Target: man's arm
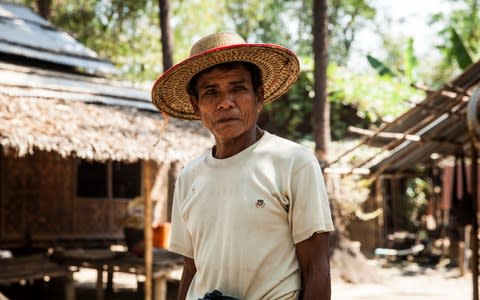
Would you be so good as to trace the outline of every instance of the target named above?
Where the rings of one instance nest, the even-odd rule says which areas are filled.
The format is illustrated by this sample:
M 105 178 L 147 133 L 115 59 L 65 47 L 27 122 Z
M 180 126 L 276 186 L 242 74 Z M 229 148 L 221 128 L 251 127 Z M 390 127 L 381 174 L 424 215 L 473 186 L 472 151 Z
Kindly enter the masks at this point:
M 300 265 L 302 278 L 302 300 L 316 299 L 327 300 L 331 300 L 331 285 L 330 276 L 329 251 L 329 232 L 324 232 L 322 233 L 316 233 L 311 237 L 303 241 L 296 244 L 296 253 Z
M 186 257 L 184 257 L 184 266 L 181 280 L 179 285 L 178 296 L 178 300 L 182 300 L 186 299 L 186 297 L 189 287 L 194 276 L 197 270 L 196 269 L 195 263 L 193 259 Z

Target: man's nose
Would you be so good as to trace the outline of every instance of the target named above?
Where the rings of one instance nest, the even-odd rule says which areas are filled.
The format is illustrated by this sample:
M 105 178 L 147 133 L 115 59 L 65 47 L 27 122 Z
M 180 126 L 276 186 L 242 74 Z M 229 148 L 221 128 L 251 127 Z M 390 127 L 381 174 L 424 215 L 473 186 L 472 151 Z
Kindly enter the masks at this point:
M 230 109 L 234 107 L 235 104 L 233 95 L 229 93 L 226 93 L 221 96 L 217 105 L 217 109 L 224 110 Z

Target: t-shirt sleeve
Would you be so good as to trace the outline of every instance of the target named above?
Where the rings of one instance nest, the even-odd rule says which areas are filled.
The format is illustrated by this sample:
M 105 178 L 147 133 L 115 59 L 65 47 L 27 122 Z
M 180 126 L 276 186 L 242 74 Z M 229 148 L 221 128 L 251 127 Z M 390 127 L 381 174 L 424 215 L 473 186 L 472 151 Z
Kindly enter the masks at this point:
M 328 197 L 323 176 L 319 164 L 315 158 L 308 163 L 302 166 L 293 173 L 291 187 L 291 198 L 290 225 L 292 229 L 292 235 L 294 243 L 296 244 L 307 239 L 317 232 L 325 232 L 334 230 Z
M 183 195 L 180 180 L 177 180 L 175 187 L 173 199 L 172 211 L 171 222 L 172 220 L 171 228 L 171 232 L 169 250 L 173 252 L 178 253 L 189 258 L 193 258 L 193 248 L 191 236 L 188 230 L 188 228 L 182 213 L 181 210 L 181 202 Z

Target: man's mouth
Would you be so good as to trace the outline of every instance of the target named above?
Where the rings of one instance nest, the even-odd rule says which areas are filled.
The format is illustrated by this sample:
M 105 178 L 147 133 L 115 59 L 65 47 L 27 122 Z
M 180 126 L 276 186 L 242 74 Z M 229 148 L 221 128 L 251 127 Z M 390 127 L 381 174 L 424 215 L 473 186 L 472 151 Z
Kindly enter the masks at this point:
M 239 119 L 235 117 L 223 117 L 225 118 L 221 118 L 217 120 L 217 123 L 227 123 L 233 121 L 238 121 Z

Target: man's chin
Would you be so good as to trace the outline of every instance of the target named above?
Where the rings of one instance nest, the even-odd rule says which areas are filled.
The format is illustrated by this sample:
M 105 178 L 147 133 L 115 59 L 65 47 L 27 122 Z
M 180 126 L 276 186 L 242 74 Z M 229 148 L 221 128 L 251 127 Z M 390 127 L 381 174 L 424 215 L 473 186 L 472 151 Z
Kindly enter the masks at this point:
M 217 139 L 226 140 L 234 139 L 240 136 L 242 133 L 241 129 L 237 127 L 233 126 L 223 126 L 220 128 L 216 128 L 213 134 Z

